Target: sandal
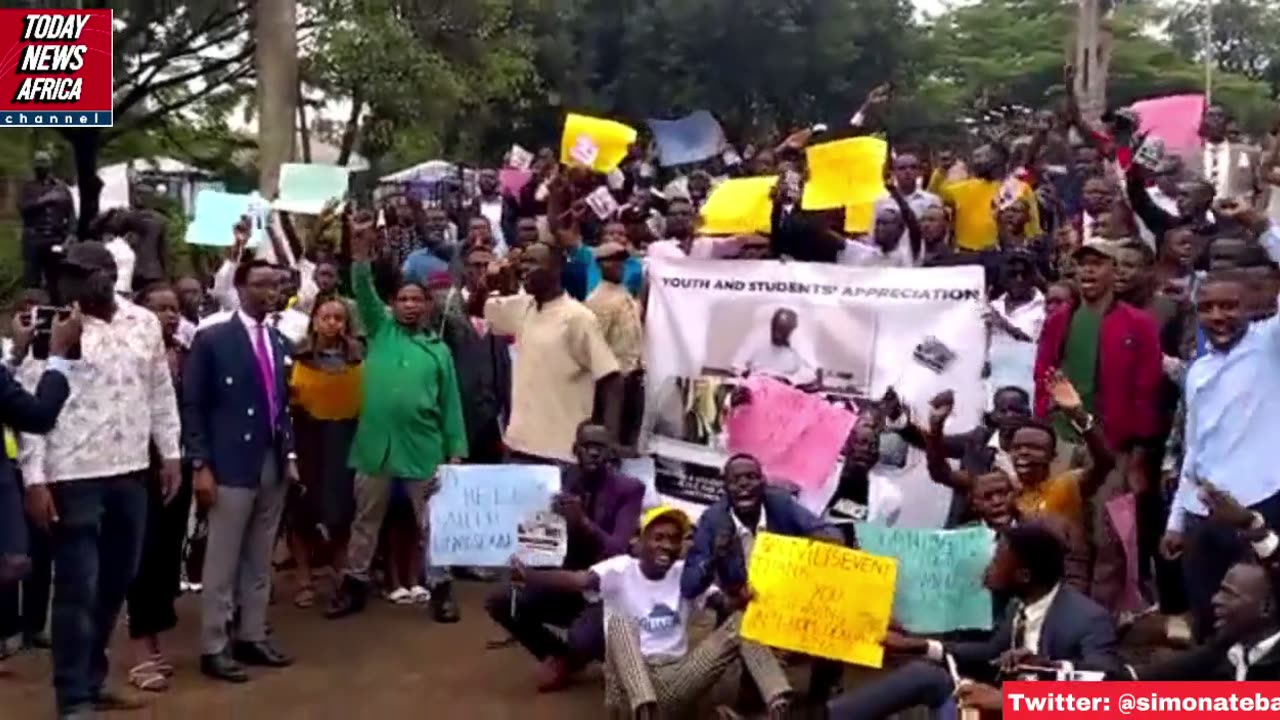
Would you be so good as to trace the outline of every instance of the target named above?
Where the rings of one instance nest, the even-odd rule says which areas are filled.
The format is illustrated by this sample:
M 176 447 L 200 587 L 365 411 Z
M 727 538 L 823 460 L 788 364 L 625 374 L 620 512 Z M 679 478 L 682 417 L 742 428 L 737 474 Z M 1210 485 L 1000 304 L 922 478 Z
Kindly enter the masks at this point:
M 166 692 L 169 688 L 169 679 L 161 670 L 161 664 L 151 660 L 142 662 L 130 670 L 128 674 L 128 681 L 135 688 L 142 691 L 155 693 Z
M 150 657 L 149 662 L 153 663 L 155 671 L 167 677 L 172 677 L 175 672 L 174 666 L 161 654 L 157 653 Z
M 309 609 L 314 606 L 316 599 L 316 594 L 313 587 L 309 586 L 300 587 L 294 597 L 293 604 L 300 609 Z

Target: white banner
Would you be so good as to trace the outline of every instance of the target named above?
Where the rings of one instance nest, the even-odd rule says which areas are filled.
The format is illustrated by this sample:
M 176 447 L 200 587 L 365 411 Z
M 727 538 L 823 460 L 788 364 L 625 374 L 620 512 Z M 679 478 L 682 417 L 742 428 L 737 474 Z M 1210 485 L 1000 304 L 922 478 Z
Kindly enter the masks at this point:
M 662 500 L 695 515 L 723 494 L 719 476 L 726 456 L 725 416 L 733 389 L 747 373 L 775 376 L 856 410 L 893 387 L 919 421 L 927 419 L 929 399 L 942 390 L 953 389 L 957 401 L 948 430 L 970 429 L 978 423 L 987 404 L 981 374 L 987 351 L 981 314 L 986 301 L 982 268 L 870 269 L 796 262 L 649 258 L 650 287 L 646 323 L 646 448 L 657 457 L 655 487 Z M 911 500 L 878 510 L 881 520 L 903 527 L 938 527 L 945 523 L 951 492 L 929 481 L 922 452 L 903 447 L 895 436 L 884 435 L 881 444 L 881 463 L 872 471 L 871 506 L 892 504 L 892 496 Z M 814 512 L 823 512 L 835 491 L 840 465 L 823 486 L 800 489 L 800 501 Z

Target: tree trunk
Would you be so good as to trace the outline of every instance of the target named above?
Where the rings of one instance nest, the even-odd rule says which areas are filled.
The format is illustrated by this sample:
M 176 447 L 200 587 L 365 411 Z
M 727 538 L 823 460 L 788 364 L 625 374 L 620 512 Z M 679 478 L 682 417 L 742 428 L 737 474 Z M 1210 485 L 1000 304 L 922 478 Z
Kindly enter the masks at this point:
M 308 123 L 305 100 L 299 86 L 298 99 L 298 135 L 302 161 L 306 163 L 312 163 L 312 152 L 310 131 Z
M 79 128 L 64 131 L 64 135 L 72 147 L 79 197 L 79 214 L 77 226 L 77 235 L 81 240 L 88 239 L 90 226 L 98 214 L 100 195 L 103 185 L 96 172 L 99 152 L 102 139 L 101 129 L 96 128 Z
M 1076 33 L 1075 64 L 1077 70 L 1074 90 L 1084 119 L 1091 123 L 1097 123 L 1106 109 L 1106 87 L 1111 53 L 1109 32 L 1103 29 L 1102 22 L 1104 11 L 1102 0 L 1079 0 Z
M 357 89 L 353 94 L 351 101 L 351 109 L 348 120 L 342 134 L 337 161 L 337 165 L 347 165 L 353 152 L 359 131 L 359 120 L 363 107 L 362 93 Z
M 257 42 L 255 54 L 259 129 L 259 190 L 264 197 L 273 198 L 277 195 L 280 166 L 292 159 L 298 87 L 298 59 L 296 13 L 296 0 L 258 0 L 256 7 L 256 24 Z

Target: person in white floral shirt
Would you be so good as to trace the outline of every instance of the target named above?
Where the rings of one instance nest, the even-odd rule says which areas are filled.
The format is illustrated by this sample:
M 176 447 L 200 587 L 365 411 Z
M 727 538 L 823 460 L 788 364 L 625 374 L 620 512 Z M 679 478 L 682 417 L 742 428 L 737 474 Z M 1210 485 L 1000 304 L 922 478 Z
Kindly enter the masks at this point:
M 67 375 L 71 393 L 56 427 L 46 436 L 23 434 L 19 458 L 26 487 L 27 510 L 33 524 L 51 533 L 54 579 L 52 611 L 54 684 L 59 718 L 87 718 L 98 712 L 139 707 L 136 701 L 107 689 L 108 663 L 106 649 L 128 588 L 138 566 L 146 523 L 147 491 L 144 483 L 153 441 L 163 463 L 160 479 L 166 499 L 171 499 L 180 485 L 179 415 L 159 322 L 153 314 L 114 293 L 117 269 L 112 254 L 99 242 L 82 242 L 69 247 L 59 279 L 61 297 L 78 304 L 83 317 L 80 359 L 71 361 Z M 33 388 L 46 363 L 32 360 L 24 363 L 21 374 L 25 385 Z

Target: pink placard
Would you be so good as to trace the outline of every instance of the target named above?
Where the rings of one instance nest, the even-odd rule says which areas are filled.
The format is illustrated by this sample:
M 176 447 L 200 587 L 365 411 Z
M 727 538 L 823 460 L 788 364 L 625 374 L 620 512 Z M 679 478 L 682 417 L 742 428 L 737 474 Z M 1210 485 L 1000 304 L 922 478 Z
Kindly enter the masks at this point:
M 1115 610 L 1136 612 L 1142 610 L 1146 604 L 1142 597 L 1139 586 L 1139 556 L 1137 530 L 1137 510 L 1136 495 L 1130 492 L 1112 498 L 1106 502 L 1105 506 L 1108 518 L 1120 541 L 1125 558 L 1125 574 L 1123 590 L 1119 597 Z
M 1149 99 L 1136 102 L 1130 107 L 1139 117 L 1140 132 L 1150 134 L 1163 140 L 1167 151 L 1184 154 L 1199 147 L 1201 143 L 1199 132 L 1202 116 L 1205 106 L 1205 97 L 1201 94 L 1184 94 Z
M 525 185 L 532 179 L 532 172 L 513 168 L 503 168 L 499 170 L 499 182 L 503 192 L 507 195 L 513 198 L 518 198 Z
M 751 402 L 734 408 L 726 422 L 728 449 L 734 453 L 749 453 L 759 459 L 769 480 L 773 482 L 788 482 L 804 489 L 820 488 L 833 470 L 857 417 L 851 411 L 832 405 L 820 396 L 804 392 L 772 378 L 757 376 L 748 379 L 745 384 L 751 393 Z

